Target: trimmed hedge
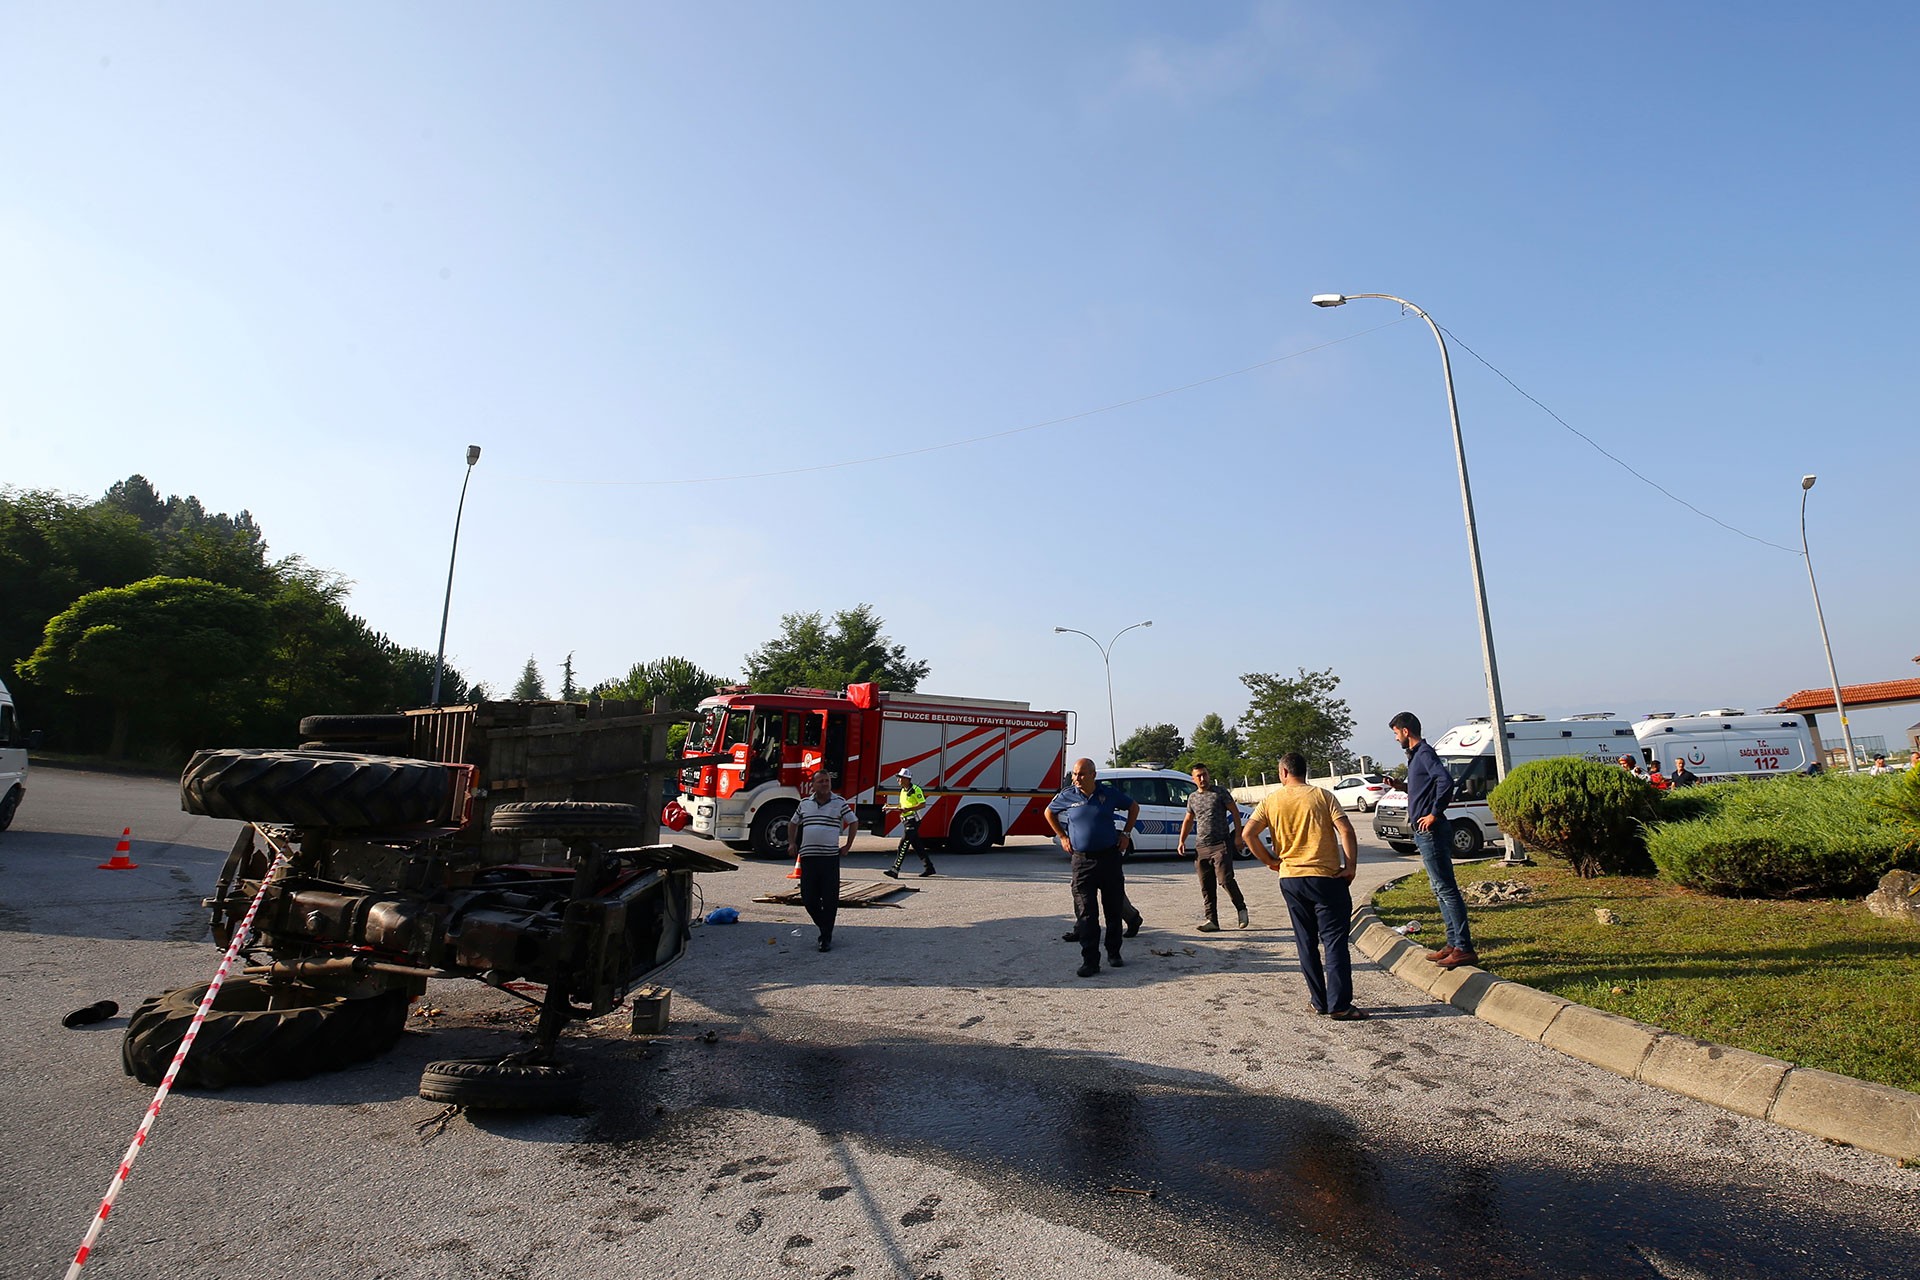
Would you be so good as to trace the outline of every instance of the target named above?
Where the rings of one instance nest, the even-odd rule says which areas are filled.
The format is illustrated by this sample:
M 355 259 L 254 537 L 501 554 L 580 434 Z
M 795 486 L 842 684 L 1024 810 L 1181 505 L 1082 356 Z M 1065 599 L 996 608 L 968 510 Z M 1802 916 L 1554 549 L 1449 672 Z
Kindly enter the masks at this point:
M 1656 793 L 1648 783 L 1616 765 L 1605 765 L 1570 757 L 1528 762 L 1517 767 L 1489 794 L 1489 805 L 1500 826 L 1528 846 L 1565 859 L 1582 878 L 1610 874 L 1648 874 L 1653 868 L 1644 846 L 1643 825 L 1655 817 Z
M 1880 877 L 1892 869 L 1920 869 L 1920 826 L 1901 812 L 1902 802 L 1920 804 L 1920 784 L 1903 777 L 1834 773 L 1818 777 L 1793 776 L 1763 781 L 1710 784 L 1673 795 L 1663 807 L 1662 819 L 1646 830 L 1647 851 L 1663 876 L 1686 887 L 1723 896 L 1776 898 L 1857 897 L 1872 891 Z

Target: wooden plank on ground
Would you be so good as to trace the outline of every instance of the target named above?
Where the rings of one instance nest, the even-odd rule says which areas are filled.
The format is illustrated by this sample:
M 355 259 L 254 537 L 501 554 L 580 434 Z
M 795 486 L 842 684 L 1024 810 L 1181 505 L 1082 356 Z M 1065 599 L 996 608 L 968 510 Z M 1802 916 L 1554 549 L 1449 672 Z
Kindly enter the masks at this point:
M 885 879 L 870 881 L 842 881 L 838 902 L 843 907 L 904 907 L 903 903 L 882 901 L 893 894 L 920 892 L 916 887 Z M 759 903 L 768 903 L 802 906 L 800 890 L 797 886 L 787 891 L 761 895 L 752 900 Z

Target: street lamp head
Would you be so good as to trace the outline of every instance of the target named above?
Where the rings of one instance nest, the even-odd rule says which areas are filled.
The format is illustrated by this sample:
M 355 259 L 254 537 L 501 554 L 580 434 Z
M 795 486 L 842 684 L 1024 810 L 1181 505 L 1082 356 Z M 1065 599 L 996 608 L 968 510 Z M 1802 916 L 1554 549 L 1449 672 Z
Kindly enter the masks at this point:
M 1154 624 L 1150 619 L 1139 624 L 1140 626 L 1145 627 L 1150 627 Z
M 1318 294 L 1311 298 L 1312 304 L 1319 307 L 1327 308 L 1341 306 L 1348 300 L 1345 295 L 1337 294 Z
M 1068 629 L 1060 626 L 1056 626 L 1052 628 L 1053 632 L 1057 634 L 1062 633 L 1066 633 Z
M 1801 480 L 1801 487 L 1803 491 L 1810 490 L 1816 482 L 1817 476 L 1809 474 L 1803 476 Z
M 466 464 L 470 467 L 476 464 L 481 455 L 481 446 L 471 444 L 467 446 L 466 455 Z

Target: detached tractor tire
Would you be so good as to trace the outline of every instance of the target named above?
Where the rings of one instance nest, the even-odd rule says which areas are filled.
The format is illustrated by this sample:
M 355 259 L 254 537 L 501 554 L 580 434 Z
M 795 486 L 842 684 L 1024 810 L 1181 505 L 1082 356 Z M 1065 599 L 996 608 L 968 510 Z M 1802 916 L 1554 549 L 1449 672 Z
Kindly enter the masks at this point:
M 224 983 L 186 1058 L 176 1082 L 183 1086 L 213 1089 L 302 1078 L 374 1058 L 392 1049 L 404 1030 L 410 1001 L 404 990 L 354 997 L 298 985 L 271 985 L 259 977 L 239 975 Z M 199 984 L 146 999 L 130 1018 L 122 1047 L 123 1070 L 146 1085 L 158 1084 L 169 1067 L 209 985 Z
M 411 741 L 412 730 L 410 717 L 398 714 L 378 714 L 374 715 L 309 715 L 299 722 L 298 731 L 302 738 L 329 743 L 360 742 L 407 743 Z
M 578 1069 L 567 1063 L 531 1063 L 478 1058 L 434 1061 L 424 1067 L 418 1092 L 420 1097 L 430 1101 L 464 1106 L 470 1109 L 551 1112 L 577 1111 L 581 1100 L 581 1077 Z
M 950 823 L 947 847 L 955 852 L 965 854 L 982 854 L 990 851 L 1000 835 L 998 817 L 989 809 L 977 806 L 961 811 Z
M 316 829 L 374 829 L 428 825 L 448 821 L 456 774 L 447 764 L 396 757 L 325 752 L 219 749 L 196 752 L 181 777 L 182 807 L 188 813 L 217 818 Z
M 639 811 L 631 804 L 575 801 L 549 801 L 503 804 L 493 809 L 489 828 L 496 834 L 536 838 L 617 842 L 637 837 L 644 830 Z

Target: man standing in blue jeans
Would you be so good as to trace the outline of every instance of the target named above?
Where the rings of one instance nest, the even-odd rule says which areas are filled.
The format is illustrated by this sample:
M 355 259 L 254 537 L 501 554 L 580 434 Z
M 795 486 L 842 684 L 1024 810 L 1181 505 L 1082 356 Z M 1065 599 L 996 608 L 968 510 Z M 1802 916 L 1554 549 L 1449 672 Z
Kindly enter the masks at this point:
M 1389 726 L 1400 746 L 1408 752 L 1407 778 L 1408 815 L 1416 845 L 1434 893 L 1446 933 L 1446 944 L 1425 958 L 1447 969 L 1479 963 L 1473 946 L 1465 902 L 1457 886 L 1452 863 L 1451 823 L 1444 812 L 1452 797 L 1452 777 L 1427 740 L 1423 739 L 1420 721 L 1413 713 L 1404 711 L 1393 717 Z

